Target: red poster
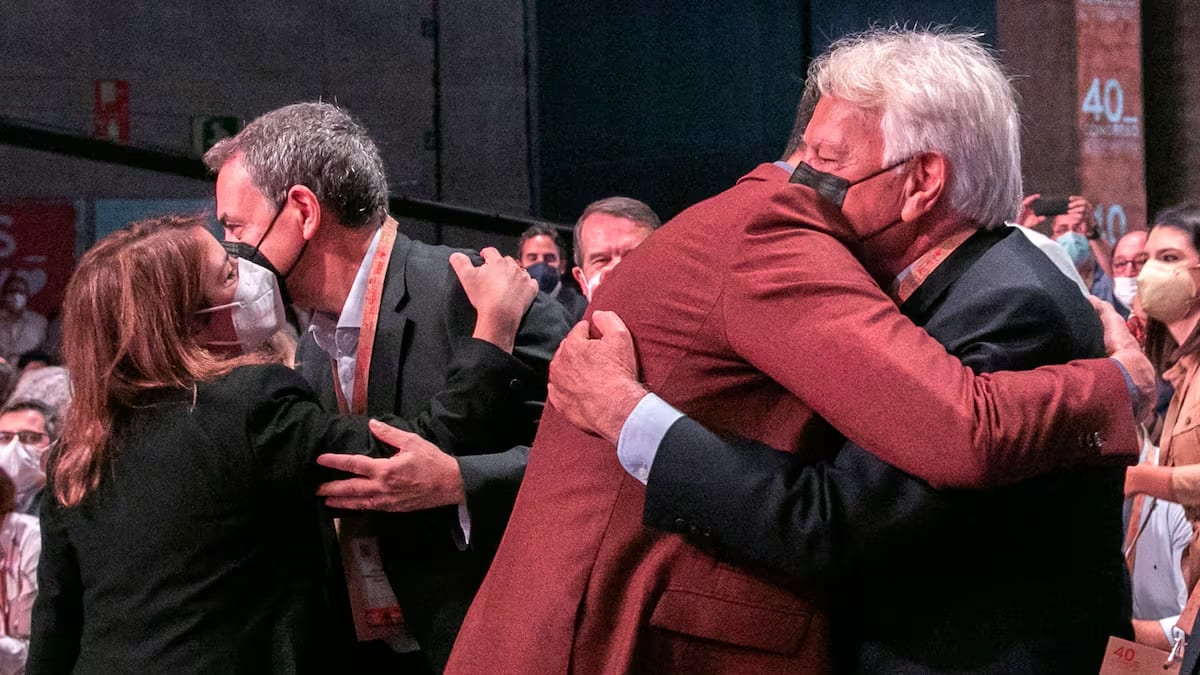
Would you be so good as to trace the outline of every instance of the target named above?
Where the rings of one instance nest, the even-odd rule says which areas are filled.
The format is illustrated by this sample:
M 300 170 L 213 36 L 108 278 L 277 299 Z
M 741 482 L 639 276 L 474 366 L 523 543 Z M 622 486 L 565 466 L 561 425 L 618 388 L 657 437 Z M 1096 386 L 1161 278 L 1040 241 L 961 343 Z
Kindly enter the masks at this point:
M 1096 207 L 1096 221 L 1105 237 L 1113 242 L 1129 230 L 1146 228 L 1146 210 L 1140 30 L 1140 0 L 1076 0 L 1078 85 L 1077 113 L 1081 147 L 1080 175 L 1082 192 Z
M 76 210 L 73 202 L 60 200 L 51 201 L 14 200 L 0 202 L 0 284 L 12 274 L 20 275 L 28 282 L 30 290 L 29 306 L 31 310 L 47 316 L 58 313 L 66 284 L 74 264 Z
M 129 117 L 130 111 L 128 82 L 123 80 L 94 80 L 94 138 L 125 144 L 129 143 L 130 131 Z

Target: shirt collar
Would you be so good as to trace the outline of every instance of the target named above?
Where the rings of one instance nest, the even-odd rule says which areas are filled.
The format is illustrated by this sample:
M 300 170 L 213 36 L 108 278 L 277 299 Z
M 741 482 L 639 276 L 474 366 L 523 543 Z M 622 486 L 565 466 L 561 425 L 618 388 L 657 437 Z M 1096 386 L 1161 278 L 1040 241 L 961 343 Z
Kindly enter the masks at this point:
M 363 258 L 341 312 L 335 323 L 331 313 L 317 312 L 313 314 L 310 329 L 319 347 L 329 352 L 334 344 L 334 332 L 344 329 L 357 330 L 361 328 L 366 290 L 372 262 L 377 249 L 381 231 L 377 229 Z
M 1200 361 L 1195 354 L 1190 353 L 1181 357 L 1178 362 L 1169 368 L 1164 372 L 1162 378 L 1178 390 L 1188 374 L 1192 372 Z
M 369 247 L 361 263 L 336 325 L 340 328 L 361 328 L 365 297 L 371 265 L 378 247 L 381 230 L 376 230 Z

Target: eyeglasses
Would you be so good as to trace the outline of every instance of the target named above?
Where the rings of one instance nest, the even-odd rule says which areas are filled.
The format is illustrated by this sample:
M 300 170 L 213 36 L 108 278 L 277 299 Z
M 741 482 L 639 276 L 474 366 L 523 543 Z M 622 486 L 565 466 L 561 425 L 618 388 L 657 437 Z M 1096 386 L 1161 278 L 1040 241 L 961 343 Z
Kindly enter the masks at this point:
M 1142 268 L 1148 259 L 1148 255 L 1142 255 L 1132 259 L 1115 261 L 1114 260 L 1113 266 L 1114 272 L 1131 269 L 1137 273 Z
M 20 431 L 16 432 L 0 431 L 0 444 L 8 444 L 15 438 L 19 439 L 21 443 L 28 445 L 35 445 L 47 441 L 49 437 L 46 433 L 34 431 Z

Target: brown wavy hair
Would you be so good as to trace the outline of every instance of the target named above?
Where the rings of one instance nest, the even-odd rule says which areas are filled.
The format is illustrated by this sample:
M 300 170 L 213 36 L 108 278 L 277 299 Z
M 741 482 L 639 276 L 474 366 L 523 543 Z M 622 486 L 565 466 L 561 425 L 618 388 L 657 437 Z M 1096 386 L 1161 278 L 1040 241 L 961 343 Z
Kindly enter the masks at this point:
M 61 446 L 49 466 L 54 496 L 65 506 L 76 506 L 97 488 L 113 454 L 111 439 L 122 431 L 135 404 L 153 404 L 155 392 L 195 390 L 196 384 L 225 374 L 237 366 L 262 362 L 262 356 L 224 356 L 206 349 L 196 334 L 203 324 L 195 312 L 207 306 L 203 291 L 204 239 L 208 235 L 200 217 L 168 216 L 137 222 L 103 239 L 82 256 L 66 288 L 62 314 L 64 358 L 73 390 L 73 400 L 67 415 Z

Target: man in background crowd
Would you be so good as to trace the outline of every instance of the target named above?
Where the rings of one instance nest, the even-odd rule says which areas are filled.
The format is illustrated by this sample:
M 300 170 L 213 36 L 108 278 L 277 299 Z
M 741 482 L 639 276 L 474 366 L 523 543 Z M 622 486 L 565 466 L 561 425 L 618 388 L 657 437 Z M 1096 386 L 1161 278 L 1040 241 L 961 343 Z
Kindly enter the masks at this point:
M 15 488 L 14 499 L 17 512 L 36 516 L 40 507 L 45 483 L 45 468 L 46 454 L 58 439 L 59 419 L 54 409 L 41 401 L 30 399 L 22 399 L 6 405 L 0 411 L 0 468 L 12 478 Z
M 575 266 L 572 271 L 575 279 L 589 301 L 605 275 L 615 268 L 624 256 L 643 242 L 655 230 L 661 226 L 661 221 L 651 208 L 641 201 L 627 197 L 615 196 L 593 202 L 585 208 L 574 228 L 574 254 Z
M 577 321 L 582 317 L 587 305 L 587 301 L 580 291 L 563 282 L 567 264 L 561 240 L 556 230 L 550 226 L 533 225 L 522 234 L 518 243 L 518 262 L 538 283 L 539 289 L 561 303 L 573 321 Z
M 1047 215 L 1036 215 L 1036 204 L 1043 196 L 1034 193 L 1023 200 L 1017 219 L 1017 223 L 1031 229 L 1048 222 L 1051 236 L 1068 254 L 1088 292 L 1112 304 L 1123 317 L 1128 317 L 1128 307 L 1116 301 L 1113 290 L 1112 247 L 1101 237 L 1094 218 L 1092 205 L 1081 195 L 1071 195 L 1067 200 L 1065 212 Z
M 1134 230 L 1121 237 L 1113 249 L 1112 263 L 1113 277 L 1113 295 L 1116 301 L 1113 305 L 1127 318 L 1133 310 L 1137 290 L 1136 279 L 1148 258 L 1145 248 L 1148 234 L 1146 230 Z
M 13 362 L 22 354 L 39 348 L 47 338 L 47 322 L 46 318 L 28 309 L 27 304 L 30 296 L 28 283 L 21 277 L 11 274 L 4 283 L 0 292 L 0 357 Z

